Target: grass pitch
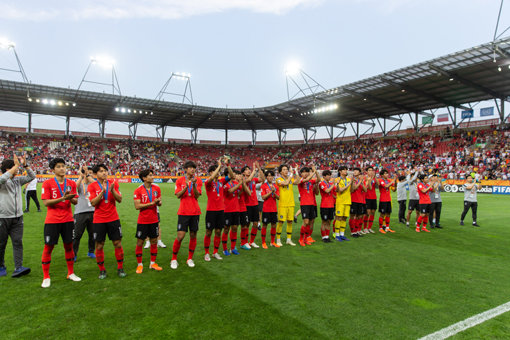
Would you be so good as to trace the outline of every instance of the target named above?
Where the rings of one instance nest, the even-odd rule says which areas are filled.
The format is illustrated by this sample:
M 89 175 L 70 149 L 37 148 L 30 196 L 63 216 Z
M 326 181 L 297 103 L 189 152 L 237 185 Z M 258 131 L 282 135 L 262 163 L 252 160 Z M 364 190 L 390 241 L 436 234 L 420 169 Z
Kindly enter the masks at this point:
M 0 278 L 0 294 L 2 298 L 1 337 L 7 339 L 32 338 L 151 338 L 290 339 L 411 339 L 421 337 L 510 300 L 510 282 L 508 242 L 510 235 L 509 197 L 492 195 L 479 195 L 479 228 L 472 227 L 469 214 L 464 227 L 458 226 L 463 204 L 463 194 L 443 193 L 442 230 L 434 230 L 430 233 L 419 233 L 396 222 L 396 210 L 392 216 L 392 227 L 397 233 L 384 235 L 378 233 L 347 242 L 327 244 L 320 242 L 306 248 L 286 246 L 279 249 L 241 251 L 241 255 L 207 263 L 203 259 L 203 242 L 206 195 L 201 196 L 202 215 L 195 258 L 196 267 L 192 269 L 186 266 L 188 238 L 184 241 L 179 254 L 179 269 L 170 270 L 171 247 L 176 233 L 178 201 L 173 194 L 173 185 L 162 184 L 161 230 L 167 249 L 159 249 L 157 262 L 165 269 L 161 272 L 148 271 L 149 251 L 144 249 L 144 274 L 136 275 L 135 236 L 137 214 L 131 196 L 138 184 L 120 184 L 125 201 L 118 206 L 124 236 L 125 266 L 128 276 L 123 279 L 117 277 L 113 246 L 107 241 L 105 248 L 105 262 L 109 277 L 99 281 L 96 262 L 86 256 L 86 233 L 83 239 L 74 272 L 83 279 L 77 283 L 65 280 L 67 271 L 61 241 L 53 251 L 51 269 L 52 286 L 48 289 L 41 289 L 44 213 L 31 212 L 25 215 L 24 250 L 24 265 L 32 267 L 32 273 L 20 279 L 10 279 L 13 267 L 11 242 L 6 249 L 7 277 Z M 457 335 L 457 339 L 510 338 L 509 315 L 505 314 Z M 299 236 L 300 220 L 294 226 L 294 242 Z M 319 228 L 320 221 L 316 221 L 314 239 L 320 240 Z M 256 242 L 260 244 L 260 232 Z

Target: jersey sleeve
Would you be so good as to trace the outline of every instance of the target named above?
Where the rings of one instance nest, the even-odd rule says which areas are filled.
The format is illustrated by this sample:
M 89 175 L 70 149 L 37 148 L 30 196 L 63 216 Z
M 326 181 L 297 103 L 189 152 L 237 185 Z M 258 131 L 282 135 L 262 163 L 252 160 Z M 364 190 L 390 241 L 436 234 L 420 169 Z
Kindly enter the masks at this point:
M 46 199 L 51 199 L 51 187 L 48 181 L 44 181 L 42 185 L 42 190 L 41 199 L 45 200 Z
M 277 185 L 280 186 L 281 186 L 284 181 L 283 178 L 280 177 L 279 176 L 276 180 Z
M 115 190 L 120 194 L 121 194 L 119 189 L 119 185 L 118 181 L 114 181 L 113 185 L 114 189 Z
M 175 188 L 175 193 L 177 193 L 183 190 L 185 186 L 184 183 L 186 182 L 182 179 L 184 178 L 179 178 L 176 183 Z
M 137 188 L 134 192 L 133 198 L 135 199 L 133 200 L 141 200 L 141 196 L 139 190 L 139 188 Z
M 202 179 L 198 178 L 197 181 L 197 189 L 200 194 L 202 194 Z
M 321 182 L 319 186 L 321 190 L 325 190 L 325 186 L 324 182 Z
M 96 191 L 95 188 L 96 185 L 92 184 L 88 186 L 89 200 L 92 200 L 97 197 Z
M 77 187 L 76 182 L 72 181 L 70 182 L 71 192 L 69 193 L 76 195 L 75 198 L 79 197 L 78 196 Z

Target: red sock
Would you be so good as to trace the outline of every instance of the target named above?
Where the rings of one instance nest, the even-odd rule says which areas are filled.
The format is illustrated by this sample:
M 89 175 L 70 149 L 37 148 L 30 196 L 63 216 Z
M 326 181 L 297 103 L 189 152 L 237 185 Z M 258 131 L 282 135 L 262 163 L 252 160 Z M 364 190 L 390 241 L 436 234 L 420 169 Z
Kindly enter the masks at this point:
M 300 231 L 300 237 L 299 241 L 301 242 L 304 241 L 305 235 L 305 230 L 306 230 L 304 225 L 302 225 Z
M 68 271 L 68 275 L 74 273 L 74 257 L 73 244 L 72 242 L 70 243 L 64 243 L 65 255 Z
M 350 218 L 349 221 L 349 226 L 351 233 L 351 234 L 355 232 L 355 227 L 353 226 L 355 226 L 354 222 L 355 222 L 353 218 Z
M 118 247 L 120 248 L 115 248 L 115 256 L 117 260 L 118 268 L 118 269 L 122 269 L 123 267 L 124 254 L 123 249 L 122 247 Z
M 179 251 L 181 244 L 182 241 L 180 241 L 177 239 L 175 239 L 173 246 L 173 251 L 172 260 L 177 260 L 177 255 Z
M 194 238 L 190 238 L 189 245 L 189 247 L 188 260 L 192 259 L 194 254 L 195 249 L 197 244 L 197 239 L 196 237 Z
M 258 230 L 258 228 L 254 226 L 252 226 L 251 232 L 250 243 L 253 243 L 256 237 Z
M 310 226 L 306 226 L 305 231 L 305 240 L 309 237 L 311 236 L 312 230 Z
M 423 218 L 422 216 L 422 228 L 426 228 L 427 226 L 428 220 L 428 216 L 424 216 Z
M 421 215 L 417 217 L 416 227 L 419 228 L 422 221 L 422 217 Z
M 382 228 L 383 226 L 384 220 L 382 216 L 380 216 L 379 219 L 379 227 Z
M 150 255 L 151 253 L 150 261 L 155 263 L 158 251 L 157 243 L 155 244 L 151 244 L 150 247 Z
M 364 229 L 367 229 L 368 227 L 368 222 L 369 218 L 366 214 L 363 218 L 363 223 Z
M 144 247 L 136 245 L 135 250 L 136 259 L 138 264 L 142 264 L 142 260 L 143 248 Z
M 271 243 L 275 243 L 276 229 L 276 227 L 271 227 L 270 231 L 271 237 Z
M 386 226 L 389 227 L 390 225 L 390 216 L 386 216 L 385 218 Z
M 104 249 L 97 249 L 96 252 L 96 260 L 97 264 L 99 267 L 100 271 L 105 271 L 104 260 Z
M 42 255 L 42 257 L 41 262 L 42 260 L 43 277 L 44 279 L 49 278 L 50 278 L 49 274 L 49 270 L 51 261 L 51 254 L 53 250 L 54 246 L 52 245 L 47 245 L 45 244 Z
M 263 244 L 267 243 L 266 242 L 266 239 L 267 227 L 262 227 L 261 232 L 261 239 Z
M 211 241 L 211 236 L 209 235 L 205 235 L 204 238 L 204 246 L 205 254 L 209 254 L 209 249 Z
M 370 215 L 368 221 L 369 221 L 368 224 L 368 228 L 370 228 L 371 229 L 373 225 L 374 219 L 374 215 Z
M 357 232 L 361 231 L 362 225 L 362 218 L 358 218 L 355 220 L 355 224 L 356 232 Z
M 232 229 L 230 232 L 231 249 L 232 250 L 236 247 L 237 237 L 237 232 L 234 232 Z
M 228 236 L 228 232 L 223 231 L 222 236 L 222 242 L 223 250 L 226 251 L 227 249 Z
M 327 236 L 325 228 L 323 231 L 321 228 L 321 235 L 323 239 L 325 236 Z
M 221 240 L 221 237 L 216 235 L 214 237 L 214 249 L 213 254 L 217 253 L 218 251 Z

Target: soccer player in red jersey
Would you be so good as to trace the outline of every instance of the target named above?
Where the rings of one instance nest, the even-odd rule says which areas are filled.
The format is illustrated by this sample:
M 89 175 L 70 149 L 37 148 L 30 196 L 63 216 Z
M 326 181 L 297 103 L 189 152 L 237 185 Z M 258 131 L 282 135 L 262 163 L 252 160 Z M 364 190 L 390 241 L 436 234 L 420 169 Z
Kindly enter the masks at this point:
M 250 172 L 250 177 L 246 177 L 242 170 L 236 173 L 236 179 L 242 183 L 241 189 L 241 193 L 238 198 L 239 202 L 240 221 L 241 227 L 241 249 L 248 250 L 252 249 L 249 244 L 248 239 L 250 219 L 248 213 L 247 205 L 253 193 L 248 187 L 247 183 L 253 179 L 255 172 Z M 256 185 L 253 185 L 254 190 Z
M 157 244 L 159 232 L 159 221 L 157 207 L 161 206 L 161 190 L 159 186 L 154 184 L 153 171 L 149 169 L 145 169 L 138 174 L 143 183 L 134 191 L 134 201 L 135 209 L 140 211 L 137 223 L 137 229 L 135 237 L 137 238 L 135 253 L 137 261 L 137 266 L 136 273 L 140 275 L 143 271 L 143 263 L 142 259 L 143 249 L 143 243 L 147 236 L 150 240 L 150 264 L 149 268 L 160 272 L 162 269 L 156 262 L 158 250 Z
M 176 181 L 175 188 L 175 195 L 180 201 L 178 212 L 178 217 L 177 236 L 173 245 L 173 253 L 171 263 L 171 268 L 176 270 L 178 266 L 177 257 L 183 238 L 184 238 L 189 229 L 190 237 L 187 264 L 191 268 L 195 266 L 193 261 L 193 257 L 197 241 L 196 237 L 199 226 L 199 219 L 201 212 L 198 202 L 198 198 L 202 193 L 202 181 L 196 174 L 196 164 L 191 161 L 187 161 L 183 166 L 185 174 Z
M 252 224 L 250 236 L 250 241 L 246 243 L 247 248 L 259 248 L 259 246 L 254 242 L 259 228 L 259 223 L 258 202 L 256 190 L 256 187 L 258 183 L 265 181 L 264 173 L 260 169 L 259 165 L 256 161 L 253 165 L 253 171 L 247 166 L 243 167 L 241 171 L 246 179 L 246 184 L 250 191 L 251 191 L 251 195 L 247 199 L 246 204 L 247 212 L 249 220 Z M 260 178 L 254 175 L 259 174 Z M 247 234 L 245 237 L 248 238 Z
M 43 203 L 47 208 L 47 212 L 44 229 L 44 236 L 45 244 L 42 256 L 43 282 L 41 286 L 44 288 L 50 287 L 51 282 L 49 272 L 51 260 L 51 254 L 56 243 L 61 235 L 64 246 L 68 272 L 67 279 L 74 281 L 82 281 L 79 277 L 74 274 L 74 260 L 73 241 L 74 220 L 72 212 L 71 204 L 77 205 L 77 188 L 75 182 L 65 178 L 66 170 L 65 160 L 61 158 L 55 158 L 50 161 L 49 167 L 55 175 L 55 177 L 44 181 L 42 185 L 42 197 Z
M 229 256 L 232 254 L 226 249 L 230 231 L 231 248 L 233 255 L 240 255 L 236 248 L 237 234 L 237 230 L 240 223 L 239 202 L 238 198 L 241 194 L 242 186 L 242 182 L 237 180 L 237 174 L 234 174 L 234 177 L 224 186 L 225 224 L 222 235 L 222 240 L 223 252 L 225 256 Z M 223 174 L 226 176 L 230 175 L 227 168 Z
M 218 253 L 219 248 L 221 241 L 221 230 L 225 227 L 224 200 L 224 187 L 234 175 L 229 164 L 228 166 L 229 176 L 223 177 L 219 176 L 222 164 L 222 159 L 220 158 L 217 165 L 211 165 L 208 170 L 209 176 L 205 182 L 205 187 L 208 198 L 206 213 L 206 232 L 204 238 L 204 247 L 205 251 L 204 260 L 210 262 L 211 258 L 209 251 L 211 241 L 212 231 L 214 230 L 215 234 L 214 239 L 214 249 L 212 257 L 216 258 L 218 260 L 222 260 L 222 258 Z
M 309 167 L 304 167 L 300 169 L 300 181 L 298 184 L 298 188 L 300 196 L 300 203 L 303 222 L 300 232 L 299 244 L 302 246 L 311 245 L 311 242 L 307 240 L 311 233 L 311 226 L 316 217 L 315 185 L 317 181 L 312 178 L 318 174 L 314 165 L 311 172 Z
M 108 168 L 103 164 L 98 164 L 91 169 L 96 176 L 96 181 L 90 184 L 87 189 L 89 193 L 89 198 L 91 205 L 95 207 L 93 221 L 96 246 L 96 261 L 100 270 L 99 279 L 105 279 L 107 275 L 104 264 L 104 245 L 106 238 L 106 233 L 112 242 L 115 249 L 115 255 L 117 262 L 117 270 L 118 276 L 122 278 L 127 275 L 123 269 L 124 254 L 121 242 L 122 238 L 122 231 L 119 216 L 116 207 L 116 203 L 122 203 L 122 196 L 119 190 L 118 182 L 108 179 Z
M 395 232 L 389 228 L 390 216 L 392 211 L 391 202 L 390 187 L 394 185 L 396 181 L 396 178 L 390 179 L 388 170 L 383 169 L 380 173 L 381 178 L 379 178 L 378 183 L 380 194 L 379 211 L 380 215 L 379 220 L 379 231 L 384 234 L 388 231 L 389 232 Z
M 417 219 L 416 226 L 416 232 L 420 232 L 420 223 L 422 226 L 421 231 L 430 232 L 426 227 L 427 227 L 431 204 L 431 200 L 428 192 L 433 192 L 433 187 L 429 183 L 429 177 L 423 174 L 418 177 L 420 181 L 417 186 L 419 197 L 419 212 L 420 214 Z
M 320 213 L 322 222 L 321 229 L 322 241 L 325 243 L 332 243 L 331 239 L 329 238 L 331 226 L 331 224 L 335 219 L 335 210 L 336 196 L 335 183 L 331 181 L 331 170 L 324 170 L 322 173 L 322 177 L 319 186 L 321 197 Z
M 366 199 L 367 221 L 366 231 L 373 233 L 375 232 L 372 229 L 373 224 L 376 210 L 377 210 L 377 199 L 376 188 L 378 184 L 377 180 L 375 178 L 375 172 L 373 166 L 369 166 L 366 168 L 367 176 L 367 189 L 365 199 Z
M 281 247 L 275 243 L 276 229 L 276 225 L 278 221 L 277 210 L 277 204 L 276 202 L 279 198 L 279 192 L 278 188 L 274 183 L 274 179 L 275 175 L 272 170 L 268 170 L 265 174 L 266 181 L 261 187 L 261 195 L 264 202 L 263 204 L 262 221 L 261 237 L 262 241 L 262 248 L 267 249 L 266 238 L 267 226 L 270 222 L 271 226 L 270 234 L 271 232 L 271 246 L 278 248 Z
M 361 232 L 363 220 L 362 219 L 365 212 L 364 209 L 365 200 L 364 193 L 367 189 L 364 179 L 361 176 L 361 169 L 357 167 L 353 169 L 353 182 L 351 186 L 351 201 L 352 201 L 350 213 L 349 225 L 351 232 L 351 236 L 357 238 L 361 236 Z

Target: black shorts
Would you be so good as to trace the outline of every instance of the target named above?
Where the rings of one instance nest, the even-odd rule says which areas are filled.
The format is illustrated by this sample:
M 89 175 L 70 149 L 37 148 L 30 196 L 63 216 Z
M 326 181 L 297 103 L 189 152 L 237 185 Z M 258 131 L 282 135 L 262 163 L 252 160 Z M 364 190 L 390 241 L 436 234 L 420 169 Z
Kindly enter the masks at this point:
M 258 205 L 254 206 L 247 206 L 247 213 L 249 221 L 250 222 L 259 222 L 259 216 Z
M 122 240 L 122 232 L 121 227 L 120 220 L 110 221 L 112 222 L 100 223 L 93 223 L 94 237 L 95 242 L 104 242 L 106 238 L 106 234 L 108 234 L 108 238 L 112 241 Z
M 72 243 L 73 241 L 74 222 L 70 222 L 50 224 L 44 224 L 44 240 L 45 244 L 50 245 L 54 245 L 58 244 L 59 235 L 61 236 L 64 244 Z
M 239 212 L 239 215 L 240 225 L 245 226 L 249 225 L 250 221 L 248 216 L 248 212 L 246 211 L 242 211 L 244 212 Z
M 375 199 L 366 199 L 366 209 L 369 210 L 377 210 L 377 200 Z
M 157 238 L 159 235 L 159 223 L 153 223 L 151 224 L 137 224 L 137 230 L 135 236 L 138 239 L 144 240 L 148 237 L 151 239 Z
M 278 221 L 277 212 L 263 212 L 262 215 L 262 222 L 264 225 L 271 224 L 276 224 Z
M 384 214 L 391 214 L 392 211 L 391 202 L 379 202 L 379 213 Z
M 263 211 L 263 207 L 264 201 L 258 201 L 258 209 L 259 213 L 262 213 Z
M 418 210 L 419 208 L 419 200 L 409 200 L 408 210 L 411 211 Z
M 240 223 L 240 219 L 239 212 L 225 212 L 224 217 L 225 215 L 225 226 L 229 226 L 227 227 L 234 226 L 238 226 Z
M 325 208 L 321 207 L 320 210 L 320 214 L 322 222 L 323 221 L 333 221 L 335 218 L 335 208 Z
M 199 228 L 199 221 L 200 215 L 178 215 L 178 222 L 177 231 L 192 232 L 197 232 Z
M 314 220 L 317 216 L 317 207 L 313 205 L 304 205 L 302 206 L 301 207 L 301 214 L 303 219 L 305 219 Z
M 225 225 L 225 215 L 223 210 L 219 211 L 206 211 L 206 215 L 205 219 L 206 227 L 207 230 L 219 229 L 223 229 Z
M 350 214 L 359 216 L 364 215 L 364 211 L 366 211 L 366 210 L 363 203 L 356 202 L 352 202 L 350 210 Z
M 425 214 L 429 214 L 430 212 L 430 210 L 431 204 L 419 204 L 419 212 Z

